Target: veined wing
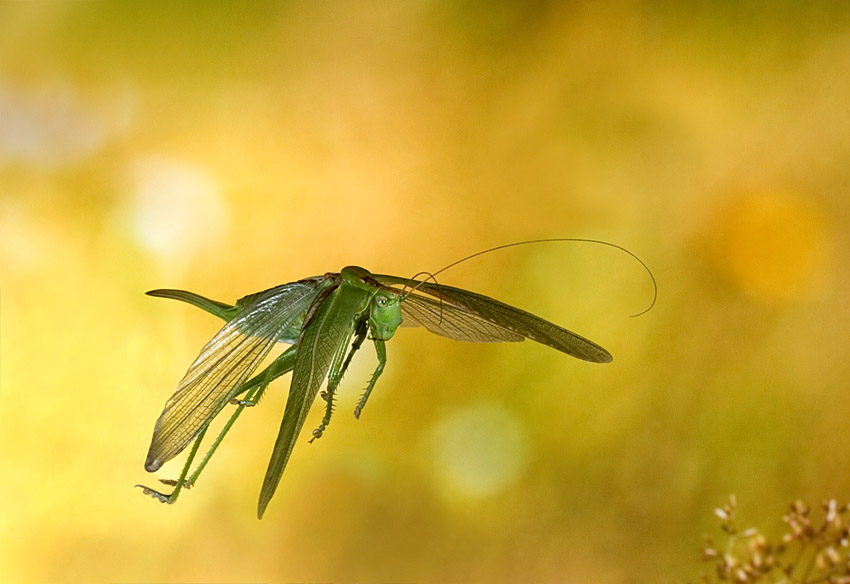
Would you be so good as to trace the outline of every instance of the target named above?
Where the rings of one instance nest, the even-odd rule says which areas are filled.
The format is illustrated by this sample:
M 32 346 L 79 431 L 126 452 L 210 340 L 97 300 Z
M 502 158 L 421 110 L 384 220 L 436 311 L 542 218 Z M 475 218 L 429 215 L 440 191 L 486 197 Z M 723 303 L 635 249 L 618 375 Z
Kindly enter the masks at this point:
M 303 316 L 321 286 L 322 278 L 314 278 L 275 287 L 243 299 L 237 313 L 204 347 L 166 404 L 156 424 L 145 467 L 150 472 L 155 471 L 185 448 L 201 428 L 219 412 L 232 397 L 231 392 L 239 387 L 258 366 L 284 331 L 296 320 Z
M 583 360 L 593 362 L 610 362 L 613 358 L 604 348 L 581 336 L 532 314 L 483 295 L 453 287 L 386 275 L 374 275 L 375 279 L 384 285 L 416 287 L 416 291 L 410 293 L 402 305 L 403 317 L 408 318 L 437 334 L 460 340 L 477 340 L 472 332 L 480 330 L 487 341 L 522 340 L 514 338 L 499 338 L 496 331 L 501 330 L 505 336 L 511 334 L 536 341 Z M 440 323 L 440 307 L 442 303 L 442 320 L 452 321 L 451 325 Z
M 435 334 L 457 340 L 469 342 L 519 342 L 525 340 L 524 336 L 505 327 L 462 309 L 448 303 L 439 301 L 413 292 L 402 303 L 402 326 L 421 326 Z
M 335 354 L 348 342 L 354 331 L 352 324 L 356 316 L 368 307 L 369 296 L 363 290 L 343 285 L 335 288 L 329 287 L 321 291 L 305 317 L 305 323 L 297 343 L 297 352 L 290 389 L 283 418 L 262 487 L 258 507 L 258 517 L 261 518 L 278 485 L 295 443 L 317 394 L 328 373 Z

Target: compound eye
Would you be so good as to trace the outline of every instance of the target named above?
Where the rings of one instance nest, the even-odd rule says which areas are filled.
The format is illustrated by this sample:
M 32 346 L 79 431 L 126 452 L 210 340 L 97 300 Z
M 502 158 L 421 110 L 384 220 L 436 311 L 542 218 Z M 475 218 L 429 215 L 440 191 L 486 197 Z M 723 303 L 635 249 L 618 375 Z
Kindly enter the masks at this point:
M 386 297 L 384 296 L 378 296 L 377 299 L 377 304 L 381 307 L 385 307 L 388 301 Z

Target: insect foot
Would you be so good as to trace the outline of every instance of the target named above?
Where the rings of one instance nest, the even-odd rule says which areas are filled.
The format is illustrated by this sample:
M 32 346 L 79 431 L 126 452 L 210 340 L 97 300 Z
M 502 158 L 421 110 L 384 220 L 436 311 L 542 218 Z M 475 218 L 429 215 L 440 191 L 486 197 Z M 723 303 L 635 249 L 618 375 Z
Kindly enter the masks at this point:
M 135 485 L 135 486 L 142 489 L 144 494 L 152 497 L 158 500 L 162 503 L 166 503 L 170 504 L 173 502 L 170 495 L 166 495 L 160 492 L 140 484 Z
M 239 406 L 248 407 L 252 407 L 256 406 L 258 402 L 254 400 L 240 399 L 235 398 L 230 400 L 230 404 Z
M 175 487 L 180 484 L 178 480 L 170 479 L 159 479 L 160 482 L 166 485 Z M 187 479 L 182 484 L 180 488 L 191 489 L 194 483 Z
M 322 437 L 325 427 L 323 423 L 320 427 L 313 430 L 312 433 L 313 438 L 309 439 L 309 443 L 313 443 L 313 441 L 317 439 Z

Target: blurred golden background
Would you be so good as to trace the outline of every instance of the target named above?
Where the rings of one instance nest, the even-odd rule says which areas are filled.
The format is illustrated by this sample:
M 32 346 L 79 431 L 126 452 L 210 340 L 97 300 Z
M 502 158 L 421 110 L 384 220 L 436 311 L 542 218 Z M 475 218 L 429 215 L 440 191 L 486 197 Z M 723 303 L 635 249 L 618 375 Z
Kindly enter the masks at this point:
M 698 547 L 716 522 L 711 511 L 735 492 L 743 521 L 777 529 L 787 500 L 850 499 L 848 245 L 850 221 L 850 14 L 844 2 L 462 2 L 225 3 L 34 2 L 0 4 L 0 578 L 4 582 L 666 582 L 698 576 Z M 154 422 L 183 373 L 221 323 L 195 308 L 142 294 L 153 287 L 183 288 L 228 302 L 271 286 L 356 264 L 377 272 L 409 277 L 494 245 L 544 237 L 589 237 L 625 245 L 651 265 L 659 284 L 659 304 L 644 317 L 627 318 L 650 303 L 652 287 L 637 262 L 610 247 L 558 243 L 517 248 L 482 256 L 440 275 L 440 282 L 491 295 L 586 335 L 615 355 L 608 366 L 583 363 L 534 343 L 471 346 L 405 328 L 388 345 L 388 366 L 359 422 L 350 413 L 376 362 L 371 346 L 361 351 L 342 384 L 336 417 L 323 438 L 310 446 L 303 436 L 263 521 L 256 520 L 256 501 L 286 398 L 289 376 L 275 383 L 259 407 L 245 412 L 196 486 L 172 506 L 160 505 L 133 486 L 178 475 L 180 458 L 152 476 L 142 468 Z M 323 413 L 317 405 L 306 425 L 314 427 Z

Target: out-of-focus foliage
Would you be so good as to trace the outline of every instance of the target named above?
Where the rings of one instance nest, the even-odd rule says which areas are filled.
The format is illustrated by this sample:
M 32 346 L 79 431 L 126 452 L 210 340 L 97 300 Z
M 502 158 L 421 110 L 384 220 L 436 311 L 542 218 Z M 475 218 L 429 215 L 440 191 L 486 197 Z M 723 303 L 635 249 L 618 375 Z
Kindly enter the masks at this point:
M 850 220 L 850 13 L 843 2 L 479 2 L 459 1 L 234 3 L 14 2 L 0 4 L 0 580 L 4 582 L 637 582 L 688 579 L 699 569 L 697 551 L 716 502 L 734 491 L 752 524 L 765 525 L 789 500 L 847 500 L 850 481 L 846 426 L 850 410 L 850 279 L 848 271 Z M 530 245 L 480 257 L 439 275 L 439 282 L 487 294 L 550 319 L 598 342 L 615 356 L 610 365 L 583 364 L 537 344 L 468 345 L 405 328 L 388 344 L 388 366 L 360 421 L 350 413 L 375 364 L 370 350 L 361 351 L 341 384 L 336 418 L 320 442 L 299 444 L 263 522 L 255 519 L 256 500 L 285 402 L 288 377 L 274 384 L 260 405 L 245 412 L 196 486 L 167 508 L 132 487 L 153 480 L 142 468 L 156 415 L 199 350 L 220 326 L 214 316 L 144 294 L 149 288 L 178 287 L 228 302 L 270 286 L 354 265 L 408 277 L 494 245 L 543 237 L 590 237 L 624 245 L 648 262 L 660 283 L 659 304 L 644 317 L 627 318 L 648 304 L 651 288 L 638 263 L 613 249 L 581 244 Z M 182 461 L 175 460 L 156 475 L 174 479 Z
M 733 495 L 725 506 L 714 511 L 720 520 L 725 542 L 717 546 L 709 536 L 702 551 L 703 561 L 713 566 L 713 570 L 703 575 L 703 582 L 767 582 L 793 584 L 810 584 L 823 582 L 831 584 L 847 584 L 850 580 L 850 505 L 839 506 L 834 498 L 822 502 L 820 516 L 813 518 L 810 507 L 799 500 L 792 503 L 787 514 L 782 517 L 788 531 L 776 541 L 769 540 L 756 528 L 740 529 L 736 523 L 736 500 Z

